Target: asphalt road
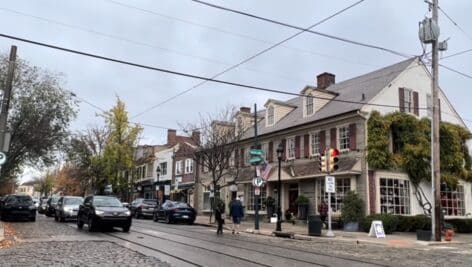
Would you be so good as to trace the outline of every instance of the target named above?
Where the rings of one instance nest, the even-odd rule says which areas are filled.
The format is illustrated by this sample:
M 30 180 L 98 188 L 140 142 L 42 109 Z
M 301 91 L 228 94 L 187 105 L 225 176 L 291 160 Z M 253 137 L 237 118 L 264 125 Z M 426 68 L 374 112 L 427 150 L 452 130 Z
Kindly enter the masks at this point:
M 150 220 L 134 220 L 130 233 L 124 233 L 117 229 L 111 231 L 89 233 L 86 225 L 82 231 L 77 228 L 74 222 L 62 223 L 54 222 L 54 218 L 49 218 L 39 215 L 36 222 L 15 222 L 10 224 L 15 228 L 17 243 L 13 247 L 0 251 L 3 264 L 38 265 L 81 265 L 90 266 L 94 265 L 155 266 L 261 266 L 427 266 L 471 266 L 472 244 L 466 244 L 455 247 L 424 247 L 416 249 L 389 248 L 375 245 L 345 243 L 324 238 L 317 241 L 308 241 L 274 238 L 243 233 L 239 235 L 234 235 L 227 231 L 221 236 L 217 236 L 214 228 L 193 225 L 156 223 Z

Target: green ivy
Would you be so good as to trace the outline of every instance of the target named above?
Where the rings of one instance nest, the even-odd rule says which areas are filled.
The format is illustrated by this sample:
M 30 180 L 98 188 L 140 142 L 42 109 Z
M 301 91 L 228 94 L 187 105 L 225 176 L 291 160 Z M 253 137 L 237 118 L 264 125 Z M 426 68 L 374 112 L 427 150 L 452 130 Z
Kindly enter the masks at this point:
M 405 113 L 397 112 L 392 113 L 382 116 L 379 112 L 373 111 L 368 122 L 368 153 L 367 158 L 369 165 L 372 169 L 401 169 L 408 173 L 411 182 L 417 185 L 422 181 L 426 181 L 430 180 L 431 174 L 430 164 L 431 160 L 430 153 L 431 128 L 429 119 L 423 119 L 419 120 L 414 116 Z M 440 129 L 440 140 L 441 180 L 453 188 L 457 185 L 458 179 L 462 179 L 468 181 L 472 181 L 472 160 L 470 156 L 466 142 L 472 135 L 469 130 L 457 125 L 445 122 L 441 122 Z M 391 152 L 390 143 L 390 139 L 394 145 L 394 152 Z

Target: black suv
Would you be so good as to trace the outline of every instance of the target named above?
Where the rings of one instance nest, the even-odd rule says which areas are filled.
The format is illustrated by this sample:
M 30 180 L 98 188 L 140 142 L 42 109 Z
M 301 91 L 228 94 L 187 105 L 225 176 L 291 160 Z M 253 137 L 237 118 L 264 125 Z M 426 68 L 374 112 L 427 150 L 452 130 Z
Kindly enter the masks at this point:
M 57 203 L 59 199 L 59 196 L 53 196 L 49 198 L 46 205 L 45 215 L 48 217 L 52 217 L 55 216 L 56 211 L 55 211 Z
M 31 221 L 36 221 L 36 206 L 34 205 L 31 197 L 27 195 L 18 195 L 14 194 L 12 195 L 8 195 L 1 200 L 0 205 L 0 216 L 2 220 L 9 218 L 25 218 Z
M 122 203 L 115 197 L 109 196 L 100 196 L 90 196 L 86 197 L 83 203 L 79 207 L 77 218 L 77 225 L 79 229 L 82 229 L 84 224 L 87 224 L 90 232 L 96 231 L 98 227 L 104 227 L 108 228 L 117 227 L 121 227 L 124 232 L 129 232 L 132 220 L 131 213 L 127 208 L 123 207 Z

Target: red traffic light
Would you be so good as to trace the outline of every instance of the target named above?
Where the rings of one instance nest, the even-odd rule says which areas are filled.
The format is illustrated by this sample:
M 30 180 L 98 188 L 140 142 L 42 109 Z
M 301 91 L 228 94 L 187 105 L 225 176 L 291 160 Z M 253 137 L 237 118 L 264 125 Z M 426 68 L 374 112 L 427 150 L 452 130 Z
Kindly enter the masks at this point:
M 335 157 L 339 155 L 340 155 L 340 153 L 338 149 L 330 149 L 330 155 L 331 157 Z

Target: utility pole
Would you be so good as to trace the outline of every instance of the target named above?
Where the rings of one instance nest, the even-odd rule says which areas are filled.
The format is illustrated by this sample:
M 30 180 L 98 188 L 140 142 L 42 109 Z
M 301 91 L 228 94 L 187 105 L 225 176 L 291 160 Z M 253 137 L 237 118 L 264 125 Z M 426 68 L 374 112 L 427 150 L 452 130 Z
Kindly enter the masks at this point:
M 436 241 L 441 241 L 441 214 L 440 191 L 440 156 L 439 133 L 439 115 L 438 84 L 438 46 L 439 42 L 437 37 L 432 43 L 432 103 L 433 115 L 432 126 L 433 130 L 432 134 L 433 142 L 433 153 L 432 158 L 433 164 L 434 190 L 433 194 L 434 202 L 434 220 L 435 222 L 433 232 L 434 230 L 434 236 Z M 432 21 L 438 25 L 438 0 L 433 0 L 432 11 Z
M 260 187 L 256 187 L 255 190 L 258 190 L 259 194 L 256 194 L 256 192 L 254 192 L 254 205 L 255 217 L 254 221 L 255 225 L 255 230 L 259 230 L 259 201 Z M 258 149 L 258 141 L 257 136 L 258 138 L 257 127 L 257 104 L 254 104 L 254 149 Z M 258 166 L 256 164 L 255 169 L 255 174 L 254 178 L 258 176 L 257 170 Z
M 4 147 L 6 146 L 5 141 L 7 133 L 7 119 L 9 107 L 10 97 L 13 83 L 15 64 L 16 66 L 16 60 L 17 46 L 11 46 L 10 54 L 9 59 L 9 63 L 5 87 L 3 94 L 3 98 L 1 100 L 0 126 L 0 151 L 4 151 Z

